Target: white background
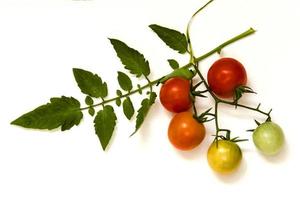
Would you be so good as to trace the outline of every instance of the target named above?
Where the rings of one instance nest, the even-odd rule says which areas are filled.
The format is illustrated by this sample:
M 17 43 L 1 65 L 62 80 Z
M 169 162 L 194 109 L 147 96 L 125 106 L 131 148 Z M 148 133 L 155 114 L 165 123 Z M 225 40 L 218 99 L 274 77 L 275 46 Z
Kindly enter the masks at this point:
M 67 132 L 53 131 L 33 131 L 9 125 L 10 121 L 24 113 L 48 101 L 50 97 L 64 95 L 73 96 L 83 102 L 84 96 L 77 87 L 72 74 L 72 67 L 80 67 L 100 74 L 110 87 L 110 97 L 113 97 L 117 86 L 116 75 L 118 70 L 124 70 L 107 38 L 111 37 L 121 39 L 144 54 L 150 62 L 152 71 L 151 79 L 157 78 L 171 71 L 166 60 L 174 57 L 182 64 L 186 64 L 188 57 L 180 55 L 165 46 L 147 26 L 154 23 L 184 31 L 187 23 L 193 12 L 206 2 L 199 0 L 176 1 L 172 0 L 112 0 L 108 1 L 34 0 L 0 0 L 0 66 L 1 72 L 0 83 L 1 87 L 0 146 L 0 199 L 6 200 L 15 199 L 133 199 L 262 199 L 299 198 L 297 183 L 299 176 L 299 87 L 299 77 L 300 15 L 297 0 L 217 0 L 195 19 L 191 32 L 195 53 L 200 55 L 213 48 L 231 37 L 252 27 L 258 30 L 256 34 L 224 49 L 222 56 L 234 57 L 244 64 L 248 72 L 249 84 L 259 95 L 244 97 L 243 102 L 254 106 L 261 101 L 263 109 L 274 108 L 273 120 L 283 127 L 286 137 L 286 144 L 282 152 L 277 156 L 269 158 L 259 154 L 252 143 L 250 135 L 244 131 L 254 127 L 253 118 L 262 119 L 259 115 L 245 110 L 222 106 L 220 113 L 220 123 L 222 127 L 231 128 L 234 134 L 251 140 L 240 144 L 243 151 L 243 161 L 238 171 L 230 176 L 219 176 L 211 171 L 206 160 L 206 151 L 213 138 L 209 135 L 214 133 L 213 123 L 207 124 L 207 136 L 200 147 L 190 152 L 179 152 L 170 145 L 167 138 L 167 128 L 172 115 L 164 110 L 157 100 L 141 130 L 133 138 L 127 138 L 134 128 L 134 121 L 128 122 L 123 116 L 120 109 L 116 108 L 118 116 L 118 125 L 107 152 L 102 151 L 98 139 L 93 130 L 92 118 L 86 115 L 80 125 Z M 200 64 L 204 74 L 218 55 L 214 55 Z M 207 108 L 211 102 L 199 100 L 199 110 Z M 135 96 L 134 100 L 137 109 L 141 97 Z

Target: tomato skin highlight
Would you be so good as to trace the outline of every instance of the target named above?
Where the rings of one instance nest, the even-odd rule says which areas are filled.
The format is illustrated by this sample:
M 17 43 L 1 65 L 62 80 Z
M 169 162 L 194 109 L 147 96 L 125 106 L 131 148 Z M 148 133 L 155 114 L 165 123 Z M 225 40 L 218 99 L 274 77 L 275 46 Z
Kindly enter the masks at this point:
M 255 145 L 259 151 L 266 155 L 275 155 L 280 152 L 283 146 L 284 142 L 284 135 L 283 131 L 280 126 L 273 122 L 265 122 L 258 126 L 253 133 L 252 138 L 253 136 L 253 141 Z
M 232 58 L 222 58 L 213 63 L 213 64 L 210 68 L 207 75 L 207 78 L 210 89 L 218 96 L 222 98 L 228 98 L 233 97 L 236 88 L 242 85 L 246 85 L 247 81 L 247 76 L 246 71 L 243 65 L 238 61 Z
M 189 110 L 190 109 L 192 105 L 192 101 L 190 95 L 190 81 L 186 79 L 179 77 L 175 77 L 166 81 L 162 86 L 160 92 L 160 100 L 161 104 L 169 111 L 172 112 L 177 113 Z
M 214 142 L 211 144 L 208 150 L 207 155 L 208 162 L 211 168 L 216 172 L 222 174 L 226 174 L 231 173 L 237 169 L 242 159 L 242 152 L 240 148 L 236 143 L 226 140 L 219 140 L 218 143 Z
M 203 124 L 198 122 L 197 120 L 193 118 L 193 116 L 191 112 L 182 112 L 177 114 L 176 114 L 171 121 L 169 125 L 168 132 L 168 136 L 169 140 L 173 146 L 180 150 L 186 151 L 191 150 L 198 146 L 203 140 L 205 136 L 205 128 Z

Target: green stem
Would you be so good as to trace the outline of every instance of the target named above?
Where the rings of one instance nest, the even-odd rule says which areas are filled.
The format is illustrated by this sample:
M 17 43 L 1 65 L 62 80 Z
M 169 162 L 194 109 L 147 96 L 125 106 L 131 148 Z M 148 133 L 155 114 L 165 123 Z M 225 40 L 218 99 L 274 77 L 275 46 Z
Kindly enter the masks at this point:
M 218 103 L 219 102 L 215 101 L 215 105 L 214 116 L 215 120 L 216 132 L 216 138 L 218 138 L 219 127 L 218 120 Z
M 246 31 L 236 36 L 225 42 L 208 52 L 197 58 L 195 58 L 195 62 L 199 62 L 214 54 L 219 52 L 225 47 L 233 43 L 246 37 L 255 33 L 255 29 L 251 28 Z M 129 93 L 116 97 L 103 101 L 100 103 L 92 105 L 92 106 L 81 108 L 81 110 L 85 110 L 90 108 L 91 107 L 95 107 L 99 106 L 115 101 L 115 100 L 124 98 L 132 95 L 138 92 L 139 92 L 140 89 L 143 90 L 156 84 L 162 79 L 162 77 L 153 81 L 148 80 L 148 83 L 143 86 L 139 89 L 140 88 L 130 91 Z M 185 65 L 181 68 L 189 68 L 193 66 L 193 63 L 189 63 Z M 204 80 L 204 78 L 201 73 L 199 75 L 201 74 L 201 79 Z M 203 82 L 206 84 L 206 85 L 208 89 L 208 86 L 206 82 Z M 214 93 L 209 93 L 212 94 Z
M 146 75 L 145 78 L 147 81 L 150 88 L 150 93 L 152 93 L 153 92 L 152 83 L 148 77 Z
M 206 7 L 211 3 L 214 1 L 212 0 L 211 0 L 208 2 L 194 13 L 190 19 L 187 26 L 186 34 L 188 45 L 188 52 L 190 55 L 190 63 L 195 63 L 195 59 L 193 51 L 192 44 L 190 38 L 189 30 L 192 22 L 195 16 Z
M 218 122 L 218 107 L 219 103 L 222 103 L 238 107 L 240 107 L 254 111 L 262 114 L 267 116 L 269 120 L 270 118 L 271 120 L 270 113 L 272 110 L 268 111 L 270 112 L 265 112 L 259 109 L 259 106 L 255 108 L 241 104 L 238 103 L 234 101 L 229 101 L 218 98 L 209 88 L 209 86 L 207 82 L 198 68 L 198 62 L 211 55 L 215 53 L 216 52 L 220 53 L 223 48 L 232 43 L 236 41 L 254 33 L 256 31 L 252 28 L 249 29 L 249 30 L 231 39 L 224 43 L 207 53 L 196 59 L 195 58 L 196 63 L 192 65 L 203 83 L 205 87 L 210 94 L 213 98 L 215 102 L 214 117 L 216 129 L 216 133 L 215 140 L 217 140 L 218 142 L 219 132 L 223 131 L 226 132 L 226 137 L 229 141 L 230 139 L 230 130 L 226 129 L 220 129 Z M 188 66 L 183 66 L 186 67 Z
M 192 106 L 194 114 L 194 116 L 196 116 L 197 118 L 198 115 L 195 103 L 195 95 L 194 97 L 192 93 L 194 89 L 193 90 L 194 85 L 193 87 L 193 82 L 191 79 L 190 84 L 190 89 L 191 87 L 190 93 L 192 101 Z
M 259 107 L 252 107 L 237 103 L 234 101 L 229 101 L 218 98 L 214 93 L 210 90 L 207 82 L 200 71 L 197 66 L 194 66 L 194 68 L 196 71 L 207 90 L 206 91 L 210 93 L 210 94 L 213 98 L 215 100 L 216 104 L 221 103 L 222 103 L 239 107 L 245 108 L 250 110 L 255 111 L 267 116 L 268 117 L 270 117 L 270 112 L 265 112 L 259 109 Z M 218 130 L 218 127 L 217 128 Z
M 195 59 L 196 62 L 198 62 L 210 56 L 215 53 L 220 53 L 222 49 L 230 44 L 231 44 L 237 41 L 246 37 L 255 33 L 255 30 L 253 28 L 249 28 L 248 30 L 236 36 L 220 45 L 209 52 Z M 189 67 L 185 66 L 183 67 L 187 68 Z M 191 63 L 188 65 L 192 65 Z
M 241 104 L 237 103 L 233 101 L 220 100 L 220 103 L 222 103 L 235 106 L 240 107 L 254 111 L 255 111 L 267 116 L 268 117 L 270 116 L 270 112 L 265 112 L 256 107 L 255 108 L 253 107 L 248 106 Z
M 156 79 L 158 80 L 151 81 L 147 84 L 141 87 L 131 91 L 123 95 L 119 96 L 103 101 L 100 103 L 92 105 L 88 107 L 81 108 L 80 110 L 85 110 L 91 107 L 96 107 L 112 102 L 118 100 L 116 99 L 121 99 L 132 95 L 139 92 L 139 90 L 143 90 L 158 83 L 160 79 Z

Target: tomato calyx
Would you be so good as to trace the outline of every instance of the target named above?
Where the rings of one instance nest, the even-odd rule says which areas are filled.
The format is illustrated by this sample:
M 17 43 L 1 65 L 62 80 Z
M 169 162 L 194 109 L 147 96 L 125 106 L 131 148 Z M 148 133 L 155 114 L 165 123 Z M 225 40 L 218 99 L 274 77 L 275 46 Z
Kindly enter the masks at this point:
M 240 85 L 242 86 L 237 86 L 239 87 L 235 88 L 234 95 L 234 100 L 235 104 L 237 104 L 239 100 L 245 93 L 256 94 L 258 94 L 254 91 L 253 90 L 253 89 L 247 86 L 243 85 Z M 237 105 L 236 106 L 237 108 Z
M 215 114 L 209 112 L 213 109 L 211 108 L 208 109 L 199 115 L 197 116 L 194 115 L 194 118 L 200 123 L 204 123 L 215 120 Z
M 213 136 L 215 137 L 215 141 L 218 143 L 219 140 L 223 140 L 230 141 L 235 143 L 240 142 L 248 141 L 248 139 L 240 139 L 240 137 L 239 136 L 232 138 L 231 137 L 231 131 L 228 129 L 221 129 L 217 130 L 218 134 L 220 132 L 224 132 L 226 133 L 225 137 L 224 135 L 218 135 L 220 134 L 214 135 Z
M 207 96 L 202 94 L 207 92 L 207 90 L 202 90 L 204 91 L 193 91 L 192 90 L 191 95 L 195 97 L 195 96 L 198 97 L 207 98 Z
M 222 135 L 217 135 L 219 136 L 213 135 L 214 136 L 220 139 L 216 139 L 217 142 L 221 140 L 223 140 L 230 141 L 235 143 L 239 142 L 250 141 L 247 139 L 240 139 L 240 137 L 239 136 L 232 138 L 228 138 Z
M 267 117 L 265 121 L 263 123 L 268 122 L 272 122 L 271 115 L 272 110 L 271 108 L 267 114 Z M 248 129 L 247 132 L 254 132 L 256 128 L 262 124 L 261 122 L 260 122 L 255 119 L 254 120 L 254 121 L 257 126 L 253 129 Z M 260 103 L 257 107 L 258 110 L 259 108 L 261 104 Z
M 204 81 L 199 81 L 201 82 L 196 83 L 198 84 L 192 85 L 192 83 L 191 81 L 190 94 L 193 98 L 198 97 L 207 98 L 207 96 L 203 94 L 209 92 L 209 90 L 207 89 L 201 90 L 197 90 L 197 88 L 201 86 L 203 83 L 204 85 Z

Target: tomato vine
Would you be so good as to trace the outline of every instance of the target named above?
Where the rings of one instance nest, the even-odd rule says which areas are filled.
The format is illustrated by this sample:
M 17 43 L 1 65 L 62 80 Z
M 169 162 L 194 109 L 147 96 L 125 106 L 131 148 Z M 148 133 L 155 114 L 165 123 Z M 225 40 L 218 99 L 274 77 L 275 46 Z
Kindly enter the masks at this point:
M 157 96 L 152 86 L 157 86 L 174 77 L 181 77 L 190 80 L 190 96 L 192 103 L 193 116 L 200 124 L 215 120 L 215 140 L 217 145 L 219 140 L 227 140 L 231 142 L 235 142 L 246 141 L 237 137 L 231 138 L 229 129 L 221 128 L 219 124 L 219 117 L 218 112 L 220 104 L 225 104 L 250 110 L 266 116 L 266 122 L 271 122 L 271 111 L 263 111 L 259 106 L 253 107 L 239 103 L 239 99 L 246 93 L 255 93 L 252 89 L 244 85 L 239 85 L 235 88 L 233 101 L 221 98 L 214 92 L 205 78 L 199 68 L 199 63 L 205 59 L 216 53 L 220 54 L 223 48 L 255 33 L 255 29 L 251 28 L 233 37 L 204 54 L 199 57 L 195 57 L 190 36 L 190 27 L 195 16 L 214 0 L 211 0 L 194 13 L 188 23 L 185 34 L 176 30 L 153 24 L 149 26 L 166 45 L 181 54 L 189 53 L 190 58 L 190 62 L 182 67 L 173 59 L 167 60 L 174 71 L 164 76 L 154 80 L 149 80 L 150 68 L 150 64 L 141 53 L 134 49 L 118 39 L 109 39 L 124 68 L 130 72 L 130 76 L 123 72 L 118 72 L 118 80 L 120 87 L 116 92 L 116 97 L 108 98 L 108 88 L 106 83 L 97 74 L 81 69 L 74 68 L 73 73 L 76 81 L 82 93 L 86 95 L 85 102 L 86 106 L 81 106 L 80 102 L 72 97 L 61 97 L 51 98 L 49 103 L 43 105 L 21 116 L 12 122 L 12 124 L 27 128 L 42 129 L 54 129 L 60 127 L 62 131 L 69 130 L 75 125 L 79 125 L 83 115 L 82 111 L 87 111 L 92 116 L 96 115 L 94 119 L 95 132 L 99 139 L 103 150 L 105 150 L 110 141 L 116 125 L 117 117 L 111 103 L 115 102 L 118 107 L 122 105 L 125 116 L 129 120 L 134 116 L 135 110 L 130 97 L 136 94 L 142 94 L 142 90 L 147 90 L 147 95 L 141 102 L 140 108 L 137 111 L 135 129 L 131 135 L 135 134 L 141 126 L 147 115 L 151 107 L 155 102 Z M 196 102 L 197 98 L 204 98 L 209 94 L 214 100 L 213 107 L 201 113 L 197 112 Z M 145 85 L 138 85 L 134 89 L 131 79 L 132 75 L 145 78 L 147 82 Z M 193 84 L 193 80 L 195 76 L 200 78 L 200 82 Z M 278 134 L 282 138 L 281 130 L 276 126 Z M 97 113 L 94 109 L 98 107 L 102 107 Z M 95 99 L 101 101 L 98 103 L 94 103 Z M 255 120 L 258 126 L 261 124 Z M 267 152 L 278 152 L 276 150 Z M 204 135 L 204 129 L 201 129 Z

